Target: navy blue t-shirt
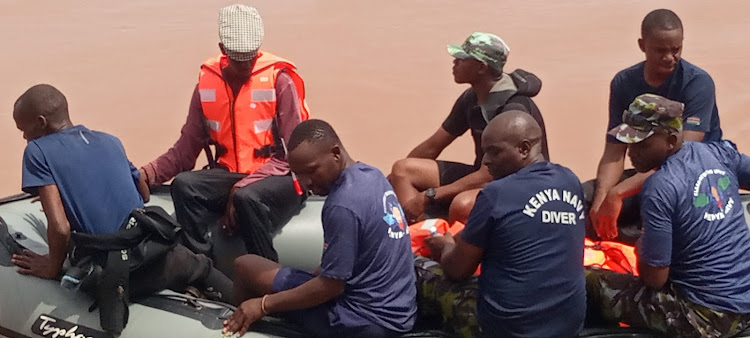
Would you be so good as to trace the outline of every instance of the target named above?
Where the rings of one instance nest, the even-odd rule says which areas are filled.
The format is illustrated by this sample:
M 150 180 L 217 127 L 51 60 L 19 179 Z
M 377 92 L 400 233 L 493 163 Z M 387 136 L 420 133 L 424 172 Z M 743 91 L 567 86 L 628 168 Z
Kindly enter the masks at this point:
M 651 87 L 644 78 L 644 61 L 619 72 L 613 79 L 611 83 L 609 105 L 609 121 L 607 130 L 611 130 L 622 123 L 622 115 L 637 96 L 647 93 L 653 93 L 685 104 L 683 129 L 704 132 L 704 142 L 718 141 L 722 139 L 722 134 L 716 101 L 714 82 L 709 74 L 693 64 L 681 59 L 673 72 L 662 85 L 657 88 Z M 607 135 L 608 142 L 616 143 L 620 142 L 611 135 Z
M 644 183 L 641 194 L 642 203 L 641 208 L 644 229 L 639 254 L 640 262 L 656 267 L 669 266 L 669 280 L 688 300 L 708 308 L 739 313 L 750 313 L 750 232 L 746 223 L 738 189 L 750 187 L 750 158 L 724 143 L 707 143 L 685 142 L 683 148 L 673 155 Z
M 585 315 L 586 295 L 583 260 L 585 221 L 583 201 L 583 190 L 579 179 L 567 168 L 548 162 L 539 162 L 531 165 L 509 176 L 491 182 L 480 192 L 465 228 L 460 235 L 464 241 L 484 249 L 482 260 L 482 272 L 479 278 L 480 297 L 477 303 L 478 320 L 483 331 L 499 337 L 512 336 L 539 337 L 575 337 L 582 328 Z
M 357 163 L 344 170 L 331 189 L 322 210 L 322 221 L 324 233 L 324 249 L 321 261 L 321 276 L 346 281 L 346 288 L 343 294 L 336 299 L 337 305 L 329 318 L 332 326 L 340 325 L 355 327 L 373 323 L 394 331 L 403 332 L 411 330 L 416 318 L 416 284 L 410 238 L 402 209 L 391 185 L 379 170 L 362 163 Z
M 39 187 L 55 184 L 59 190 L 67 217 L 72 230 L 86 233 L 99 234 L 116 232 L 133 209 L 143 207 L 143 200 L 137 189 L 139 172 L 127 158 L 122 144 L 116 137 L 102 132 L 92 131 L 81 125 L 79 125 L 30 141 L 23 154 L 22 191 L 37 195 Z

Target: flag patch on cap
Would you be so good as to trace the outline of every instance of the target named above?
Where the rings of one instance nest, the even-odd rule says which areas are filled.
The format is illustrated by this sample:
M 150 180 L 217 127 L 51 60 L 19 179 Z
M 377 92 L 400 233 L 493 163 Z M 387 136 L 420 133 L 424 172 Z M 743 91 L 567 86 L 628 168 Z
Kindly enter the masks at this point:
M 698 117 L 689 117 L 685 120 L 686 124 L 694 125 L 697 126 L 701 124 L 701 119 Z

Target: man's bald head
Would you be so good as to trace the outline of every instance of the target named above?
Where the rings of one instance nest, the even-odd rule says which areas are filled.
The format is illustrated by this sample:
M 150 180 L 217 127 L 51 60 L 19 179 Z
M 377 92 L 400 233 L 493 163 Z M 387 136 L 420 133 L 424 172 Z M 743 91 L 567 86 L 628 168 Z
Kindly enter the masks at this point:
M 52 86 L 47 84 L 39 84 L 30 88 L 17 99 L 14 105 L 13 116 L 18 128 L 24 132 L 24 137 L 29 140 L 46 135 L 70 124 L 67 99 L 59 90 Z
M 485 154 L 483 164 L 487 165 L 495 178 L 500 178 L 512 174 L 534 162 L 543 161 L 541 141 L 542 137 L 542 131 L 540 126 L 530 114 L 517 110 L 510 110 L 502 113 L 492 119 L 484 130 L 482 136 L 482 148 Z

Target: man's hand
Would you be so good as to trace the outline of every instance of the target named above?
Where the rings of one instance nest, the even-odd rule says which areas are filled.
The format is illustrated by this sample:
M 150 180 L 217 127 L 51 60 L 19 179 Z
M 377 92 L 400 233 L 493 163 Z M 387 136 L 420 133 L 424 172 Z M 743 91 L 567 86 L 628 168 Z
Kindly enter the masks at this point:
M 608 193 L 600 205 L 593 203 L 590 213 L 592 224 L 599 237 L 605 240 L 611 240 L 617 237 L 618 235 L 617 221 L 622 209 L 623 200 L 613 187 Z
M 243 302 L 224 323 L 223 334 L 235 334 L 239 337 L 243 336 L 247 331 L 250 325 L 259 320 L 264 316 L 261 307 L 261 302 L 262 298 L 253 298 Z
M 420 221 L 424 218 L 425 210 L 429 201 L 425 194 L 425 192 L 421 192 L 413 198 L 407 201 L 402 206 L 407 218 L 407 220 L 410 224 L 419 221 Z
M 455 240 L 449 232 L 446 232 L 444 235 L 432 236 L 425 238 L 424 243 L 429 247 L 430 251 L 431 258 L 436 261 L 440 262 L 442 255 L 446 248 L 455 246 L 456 243 Z
M 222 230 L 228 235 L 232 236 L 236 230 L 237 226 L 236 221 L 236 212 L 234 204 L 234 196 L 238 188 L 234 186 L 229 192 L 227 201 L 226 210 L 224 215 L 220 221 L 222 226 Z
M 39 255 L 27 249 L 24 249 L 21 254 L 16 254 L 12 256 L 12 263 L 20 267 L 17 272 L 24 275 L 31 275 L 42 278 L 54 280 L 58 279 L 59 273 L 60 272 L 50 259 L 48 255 Z

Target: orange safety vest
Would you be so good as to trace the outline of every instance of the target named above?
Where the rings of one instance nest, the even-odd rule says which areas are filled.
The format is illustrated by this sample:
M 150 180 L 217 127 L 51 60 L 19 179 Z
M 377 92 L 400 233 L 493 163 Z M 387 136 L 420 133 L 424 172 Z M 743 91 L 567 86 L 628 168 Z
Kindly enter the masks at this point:
M 282 70 L 291 77 L 295 86 L 300 107 L 300 121 L 309 119 L 309 110 L 306 103 L 304 84 L 293 63 L 267 52 L 260 52 L 249 79 L 240 89 L 238 94 L 235 98 L 231 88 L 223 79 L 221 69 L 229 63 L 225 55 L 219 55 L 208 60 L 201 66 L 198 85 L 202 108 L 210 138 L 222 148 L 220 152 L 217 148 L 218 163 L 230 171 L 249 174 L 256 171 L 272 157 L 270 156 L 260 156 L 257 152 L 265 148 L 276 146 L 274 136 L 276 109 L 276 78 Z
M 634 247 L 624 244 L 612 241 L 601 241 L 595 242 L 588 238 L 584 238 L 584 257 L 583 266 L 609 270 L 621 273 L 626 273 L 638 276 L 637 263 L 637 257 Z

